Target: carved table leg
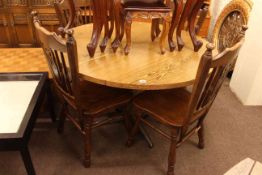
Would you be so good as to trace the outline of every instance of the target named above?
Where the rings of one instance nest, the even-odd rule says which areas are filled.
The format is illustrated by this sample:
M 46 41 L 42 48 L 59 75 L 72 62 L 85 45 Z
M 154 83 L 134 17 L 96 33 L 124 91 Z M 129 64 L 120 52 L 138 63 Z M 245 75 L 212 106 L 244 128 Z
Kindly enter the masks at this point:
M 201 40 L 197 40 L 196 34 L 195 31 L 196 31 L 195 28 L 195 22 L 199 11 L 204 2 L 204 0 L 198 0 L 193 9 L 190 16 L 189 21 L 189 30 L 190 36 L 194 46 L 194 51 L 196 52 L 202 47 L 203 43 Z
M 168 36 L 168 40 L 170 49 L 171 52 L 175 50 L 175 46 L 176 48 L 174 41 L 173 43 L 173 38 L 174 32 L 178 24 L 183 8 L 183 0 L 174 0 L 174 7 L 176 8 L 174 8 L 172 20 L 171 25 Z
M 194 3 L 198 0 L 187 0 L 186 4 L 182 13 L 179 23 L 176 33 L 177 37 L 178 50 L 181 51 L 184 46 L 184 42 L 181 36 L 182 30 L 184 29 L 185 23 L 188 18 L 189 15 L 191 14 L 192 4 L 196 4 Z
M 128 55 L 130 50 L 131 42 L 131 29 L 132 19 L 132 15 L 128 12 L 125 18 L 125 23 L 126 39 L 126 45 L 124 49 L 124 51 L 125 55 Z
M 168 15 L 170 14 L 167 14 L 167 16 L 163 18 L 163 29 L 160 40 L 160 48 L 161 54 L 164 54 L 165 52 L 165 44 L 166 38 L 168 34 L 170 22 L 169 16 Z

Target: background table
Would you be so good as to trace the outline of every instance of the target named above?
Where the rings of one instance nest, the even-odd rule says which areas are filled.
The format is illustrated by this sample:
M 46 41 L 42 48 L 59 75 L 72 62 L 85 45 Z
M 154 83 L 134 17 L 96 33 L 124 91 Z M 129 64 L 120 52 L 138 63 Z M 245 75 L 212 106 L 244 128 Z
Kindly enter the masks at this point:
M 138 90 L 152 90 L 176 88 L 191 85 L 195 78 L 200 59 L 206 47 L 202 47 L 198 52 L 194 52 L 193 46 L 190 40 L 190 38 L 187 32 L 182 33 L 185 41 L 185 48 L 180 52 L 177 51 L 173 52 L 168 52 L 164 55 L 161 55 L 158 46 L 158 40 L 152 42 L 150 37 L 151 23 L 139 22 L 134 22 L 132 29 L 132 48 L 129 55 L 125 57 L 122 46 L 116 53 L 113 53 L 112 49 L 108 46 L 104 54 L 97 50 L 94 57 L 90 58 L 86 49 L 87 42 L 90 38 L 90 34 L 92 33 L 92 25 L 88 24 L 74 28 L 74 35 L 77 43 L 79 63 L 79 72 L 83 79 L 100 84 L 113 87 Z M 208 43 L 204 40 L 203 40 L 204 44 Z M 166 48 L 168 48 L 167 41 L 166 43 Z M 126 41 L 122 41 L 123 45 Z
M 0 92 L 1 90 L 0 99 L 0 150 L 3 151 L 7 150 L 16 151 L 14 150 L 20 151 L 28 174 L 31 175 L 35 174 L 35 171 L 31 159 L 27 145 L 29 141 L 32 130 L 42 102 L 45 94 L 46 87 L 47 73 L 0 73 Z

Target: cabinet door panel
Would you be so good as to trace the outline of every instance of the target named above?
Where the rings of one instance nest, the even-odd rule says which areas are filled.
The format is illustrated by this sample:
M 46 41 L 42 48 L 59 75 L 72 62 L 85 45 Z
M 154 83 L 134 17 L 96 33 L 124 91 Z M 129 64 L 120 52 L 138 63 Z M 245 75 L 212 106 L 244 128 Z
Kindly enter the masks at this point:
M 11 47 L 10 32 L 9 34 L 8 25 L 8 21 L 5 14 L 1 14 L 0 12 L 0 47 Z
M 10 7 L 15 6 L 15 7 L 24 6 L 28 6 L 28 0 L 6 0 L 6 6 Z
M 35 45 L 35 41 L 36 42 L 33 34 L 31 18 L 29 14 L 29 12 L 25 12 L 19 11 L 21 12 L 11 13 L 10 14 L 10 21 L 12 29 L 12 34 L 14 38 L 15 42 L 15 47 L 32 47 Z

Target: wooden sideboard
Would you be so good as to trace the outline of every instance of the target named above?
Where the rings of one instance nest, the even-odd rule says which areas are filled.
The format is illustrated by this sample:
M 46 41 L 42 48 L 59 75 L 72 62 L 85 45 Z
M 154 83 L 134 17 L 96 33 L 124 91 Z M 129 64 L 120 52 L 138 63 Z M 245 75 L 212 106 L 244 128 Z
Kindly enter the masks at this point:
M 59 22 L 52 4 L 53 0 L 0 0 L 0 47 L 38 47 L 38 40 L 35 33 L 32 22 L 30 14 L 32 10 L 36 10 L 39 12 L 39 16 L 44 26 L 53 31 L 59 26 Z

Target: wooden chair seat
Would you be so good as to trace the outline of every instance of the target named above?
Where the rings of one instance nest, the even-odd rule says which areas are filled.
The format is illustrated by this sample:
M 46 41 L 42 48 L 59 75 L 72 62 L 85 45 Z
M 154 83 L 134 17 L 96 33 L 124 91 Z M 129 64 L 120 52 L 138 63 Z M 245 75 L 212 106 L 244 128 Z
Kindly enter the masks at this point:
M 167 6 L 167 5 L 162 2 L 158 1 L 153 3 L 149 3 L 142 1 L 128 1 L 130 2 L 126 2 L 122 4 L 122 5 L 125 10 L 132 11 L 151 11 L 166 12 L 170 12 L 171 8 Z
M 85 116 L 86 115 L 99 116 L 99 115 L 107 112 L 107 111 L 112 109 L 118 106 L 121 106 L 121 104 L 125 104 L 129 102 L 131 99 L 133 95 L 130 91 L 122 89 L 111 88 L 104 86 L 85 81 L 84 80 L 81 84 L 81 90 L 82 88 L 81 94 L 82 94 L 80 98 L 81 100 L 81 105 L 84 111 Z
M 147 111 L 147 112 L 150 116 L 154 116 L 154 117 L 162 122 L 172 126 L 181 126 L 183 125 L 183 121 L 186 115 L 186 112 L 188 108 L 189 100 L 190 102 L 191 93 L 186 90 L 185 88 L 180 88 L 182 89 L 165 90 L 161 91 L 151 91 L 143 93 L 137 96 L 133 102 L 134 106 L 140 109 Z M 192 118 L 191 122 L 193 122 L 198 118 Z

